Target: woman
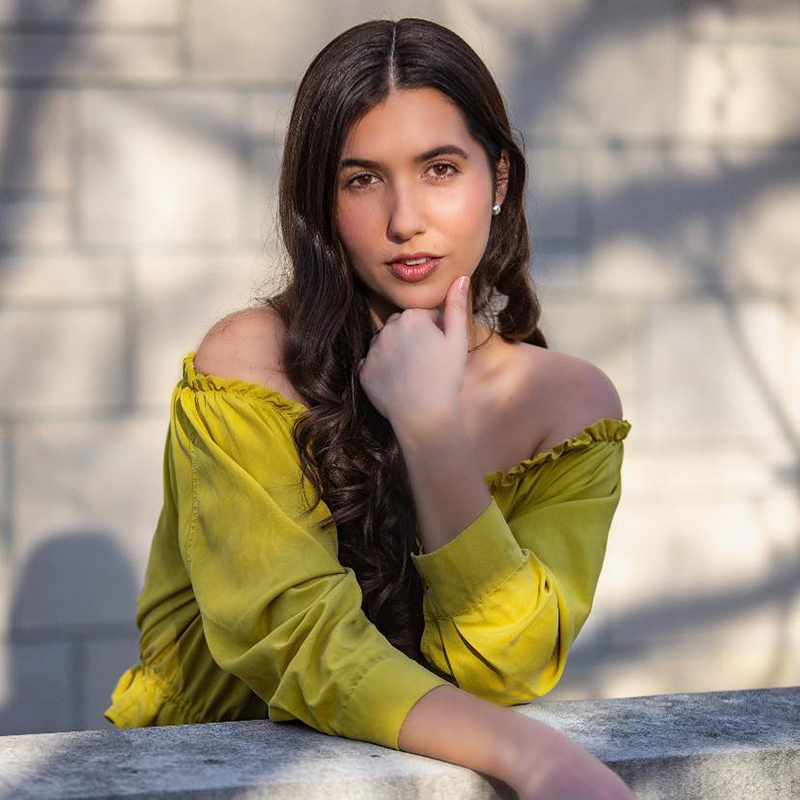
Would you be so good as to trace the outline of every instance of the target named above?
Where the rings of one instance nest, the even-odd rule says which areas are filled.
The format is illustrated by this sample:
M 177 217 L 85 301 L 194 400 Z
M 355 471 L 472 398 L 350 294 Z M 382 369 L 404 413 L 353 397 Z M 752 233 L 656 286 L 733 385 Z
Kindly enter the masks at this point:
M 316 56 L 299 85 L 288 127 L 280 183 L 280 223 L 293 274 L 285 291 L 218 322 L 183 360 L 183 376 L 174 389 L 164 463 L 165 497 L 137 610 L 141 661 L 121 676 L 105 716 L 120 727 L 242 719 L 299 720 L 321 731 L 447 760 L 506 780 L 524 797 L 632 797 L 620 779 L 593 757 L 550 728 L 504 707 L 547 693 L 561 677 L 569 648 L 589 614 L 620 489 L 622 442 L 628 431 L 615 387 L 599 369 L 585 361 L 548 350 L 537 324 L 541 310 L 528 279 L 528 233 L 523 207 L 526 162 L 512 135 L 502 99 L 484 64 L 460 37 L 431 21 L 411 18 L 365 22 L 339 35 Z

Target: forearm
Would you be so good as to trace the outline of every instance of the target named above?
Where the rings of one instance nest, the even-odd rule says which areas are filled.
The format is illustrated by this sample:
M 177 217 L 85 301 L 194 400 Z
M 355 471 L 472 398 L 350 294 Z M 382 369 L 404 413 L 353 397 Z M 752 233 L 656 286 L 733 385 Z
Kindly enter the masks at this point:
M 454 686 L 440 686 L 425 694 L 413 707 L 405 719 L 398 738 L 399 749 L 457 764 L 500 779 L 513 786 L 520 770 L 517 743 L 520 737 L 520 727 L 529 720 L 512 710 L 484 700 Z
M 598 797 L 637 800 L 635 796 L 621 779 L 596 757 L 550 726 L 506 707 L 499 706 L 472 695 L 454 686 L 439 686 L 428 692 L 414 705 L 403 723 L 398 739 L 398 749 L 453 763 L 504 781 L 521 797 Z
M 443 546 L 471 524 L 488 507 L 492 497 L 481 474 L 475 454 L 459 411 L 430 417 L 423 423 L 392 423 L 404 457 L 416 506 L 422 541 L 426 554 Z

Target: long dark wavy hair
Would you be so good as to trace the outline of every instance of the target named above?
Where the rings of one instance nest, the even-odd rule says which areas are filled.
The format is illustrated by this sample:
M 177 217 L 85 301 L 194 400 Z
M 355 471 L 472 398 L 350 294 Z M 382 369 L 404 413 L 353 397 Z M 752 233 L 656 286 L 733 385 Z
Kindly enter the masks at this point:
M 409 556 L 419 552 L 417 515 L 404 458 L 390 423 L 374 408 L 358 381 L 358 361 L 367 355 L 375 329 L 365 288 L 351 266 L 334 224 L 338 165 L 349 128 L 391 91 L 431 86 L 460 106 L 472 135 L 481 145 L 496 171 L 503 147 L 509 152 L 506 195 L 500 215 L 493 217 L 486 249 L 470 283 L 474 314 L 508 342 L 517 340 L 548 347 L 538 325 L 541 308 L 529 277 L 529 235 L 524 210 L 525 158 L 514 138 L 501 94 L 484 63 L 463 39 L 447 28 L 426 19 L 372 20 L 347 29 L 326 45 L 310 64 L 297 89 L 288 126 L 279 181 L 278 222 L 288 257 L 287 285 L 278 294 L 257 299 L 277 312 L 284 325 L 283 370 L 309 409 L 298 417 L 293 433 L 303 473 L 318 494 L 312 508 L 324 501 L 331 514 L 321 525 L 326 530 L 335 525 L 340 563 L 354 571 L 362 591 L 362 611 L 393 645 L 418 662 L 429 667 L 419 649 L 423 625 L 423 583 Z

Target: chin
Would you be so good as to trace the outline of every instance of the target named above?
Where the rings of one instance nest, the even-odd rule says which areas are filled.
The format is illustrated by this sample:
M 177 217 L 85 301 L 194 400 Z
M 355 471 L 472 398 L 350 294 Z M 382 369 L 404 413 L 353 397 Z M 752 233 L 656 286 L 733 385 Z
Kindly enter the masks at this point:
M 392 287 L 392 297 L 389 301 L 407 308 L 415 307 L 433 309 L 443 305 L 447 292 L 447 288 L 443 289 L 439 286 L 429 285 L 425 286 L 418 284 L 410 283 L 400 288 Z
M 444 297 L 440 300 L 433 300 L 429 302 L 426 302 L 422 300 L 417 300 L 406 303 L 403 307 L 404 309 L 413 308 L 417 308 L 430 310 L 441 309 L 444 307 Z

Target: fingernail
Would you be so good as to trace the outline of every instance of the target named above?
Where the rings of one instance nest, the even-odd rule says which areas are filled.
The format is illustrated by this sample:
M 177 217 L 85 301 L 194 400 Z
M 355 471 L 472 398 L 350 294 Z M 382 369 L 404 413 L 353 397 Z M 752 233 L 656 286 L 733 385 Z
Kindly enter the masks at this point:
M 464 276 L 459 279 L 458 285 L 458 289 L 462 292 L 466 293 L 467 289 L 469 285 L 469 276 Z

